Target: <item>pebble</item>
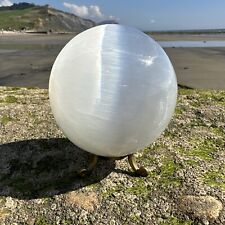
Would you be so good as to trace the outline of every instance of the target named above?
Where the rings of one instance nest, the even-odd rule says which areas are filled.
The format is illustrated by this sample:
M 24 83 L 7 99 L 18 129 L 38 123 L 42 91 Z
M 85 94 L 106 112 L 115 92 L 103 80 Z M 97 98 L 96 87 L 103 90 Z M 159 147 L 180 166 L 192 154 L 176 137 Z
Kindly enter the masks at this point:
M 5 206 L 9 209 L 15 209 L 17 206 L 17 202 L 12 199 L 11 197 L 7 197 L 6 199 Z
M 183 212 L 193 215 L 193 217 L 195 217 L 204 220 L 202 221 L 210 220 L 214 220 L 218 218 L 221 210 L 222 210 L 223 206 L 221 202 L 215 198 L 211 196 L 194 196 L 188 195 L 190 196 L 183 196 L 180 200 L 180 207 Z

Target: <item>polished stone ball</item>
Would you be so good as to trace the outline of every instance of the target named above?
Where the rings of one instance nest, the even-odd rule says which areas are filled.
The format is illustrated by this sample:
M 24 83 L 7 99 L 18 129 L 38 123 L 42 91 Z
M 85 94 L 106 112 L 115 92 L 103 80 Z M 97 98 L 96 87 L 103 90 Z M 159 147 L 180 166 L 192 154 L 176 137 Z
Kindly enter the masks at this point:
M 135 152 L 149 145 L 157 139 L 167 126 L 174 112 L 177 95 L 177 85 L 176 76 L 172 65 L 168 57 L 164 51 L 152 38 L 140 31 L 131 27 L 112 24 L 108 24 L 95 27 L 85 31 L 76 36 L 65 46 L 56 59 L 51 72 L 49 87 L 50 102 L 53 114 L 58 125 L 70 141 L 84 150 L 97 155 L 109 157 L 115 157 L 124 156 Z

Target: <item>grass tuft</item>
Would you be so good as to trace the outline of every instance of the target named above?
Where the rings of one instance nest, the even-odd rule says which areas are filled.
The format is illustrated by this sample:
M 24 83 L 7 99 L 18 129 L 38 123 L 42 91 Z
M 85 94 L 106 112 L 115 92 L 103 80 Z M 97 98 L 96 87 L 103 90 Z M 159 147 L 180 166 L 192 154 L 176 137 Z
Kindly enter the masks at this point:
M 4 101 L 6 103 L 16 103 L 17 102 L 17 98 L 14 96 L 9 95 L 9 96 L 6 97 Z

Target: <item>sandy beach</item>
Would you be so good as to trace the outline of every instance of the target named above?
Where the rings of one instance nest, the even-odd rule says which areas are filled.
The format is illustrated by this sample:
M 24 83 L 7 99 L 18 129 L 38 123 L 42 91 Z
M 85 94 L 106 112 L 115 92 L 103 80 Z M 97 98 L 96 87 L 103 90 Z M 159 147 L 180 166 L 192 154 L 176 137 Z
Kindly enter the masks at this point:
M 178 83 L 181 85 L 194 88 L 213 89 L 225 89 L 225 65 L 224 61 L 225 51 L 225 47 L 221 48 L 166 48 L 165 50 L 172 62 L 177 75 Z
M 48 82 L 51 68 L 57 55 L 67 42 L 74 36 L 73 34 L 61 35 L 32 35 L 34 34 L 14 35 L 7 34 L 3 35 L 0 35 L 0 86 L 35 86 L 43 88 L 48 88 Z M 174 48 L 164 48 L 174 66 L 178 82 L 181 85 L 193 88 L 214 89 L 225 89 L 225 62 L 224 64 L 225 47 L 193 48 Z M 180 40 L 185 41 L 190 41 L 225 40 L 225 34 L 202 34 L 198 35 L 186 34 L 155 34 L 151 36 L 158 41 L 176 41 Z
M 156 39 L 154 40 L 161 41 L 206 41 L 221 40 L 225 40 L 225 34 L 223 33 L 209 33 L 203 34 L 205 33 L 199 34 L 191 34 L 185 33 L 181 34 L 171 33 L 154 33 L 149 35 Z

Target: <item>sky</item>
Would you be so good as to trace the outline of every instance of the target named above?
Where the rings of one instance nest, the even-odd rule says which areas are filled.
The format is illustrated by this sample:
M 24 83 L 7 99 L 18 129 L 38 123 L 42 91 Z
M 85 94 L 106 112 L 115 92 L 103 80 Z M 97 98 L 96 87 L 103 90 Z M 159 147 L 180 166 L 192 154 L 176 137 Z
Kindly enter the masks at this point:
M 48 4 L 53 7 L 68 12 L 73 13 L 81 17 L 93 20 L 93 21 L 98 22 L 105 20 L 115 20 L 122 24 L 133 26 L 144 31 L 165 30 L 175 30 L 198 29 L 216 29 L 225 28 L 225 0 L 54 0 L 50 1 L 44 0 L 19 0 L 21 1 L 13 0 L 0 0 L 0 6 L 7 5 L 24 1 L 40 5 Z

